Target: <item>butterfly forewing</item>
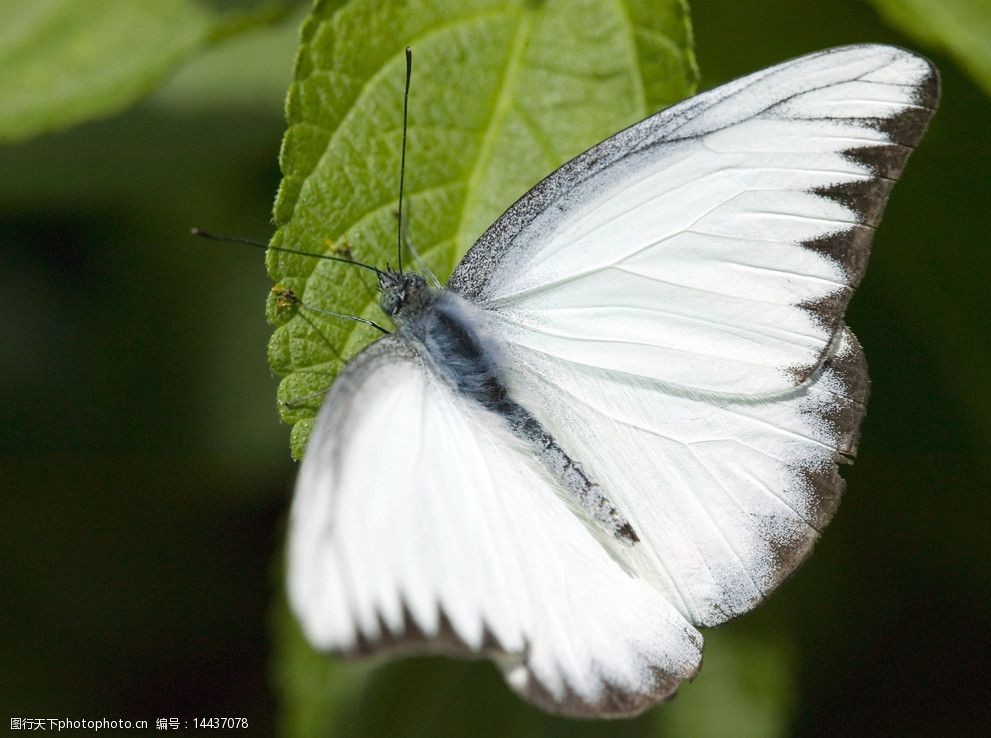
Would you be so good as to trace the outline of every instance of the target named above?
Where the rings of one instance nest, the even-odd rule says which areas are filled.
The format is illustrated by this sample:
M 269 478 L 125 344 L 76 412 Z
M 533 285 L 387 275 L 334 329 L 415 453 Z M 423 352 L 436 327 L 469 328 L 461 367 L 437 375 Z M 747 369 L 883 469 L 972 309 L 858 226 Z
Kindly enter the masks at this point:
M 609 139 L 556 171 L 507 211 L 475 245 L 456 270 L 448 286 L 493 311 L 501 339 L 570 362 L 650 379 L 673 390 L 718 395 L 762 396 L 792 389 L 815 374 L 842 323 L 842 313 L 865 268 L 871 237 L 893 180 L 922 132 L 935 104 L 937 77 L 928 62 L 902 50 L 880 46 L 853 46 L 812 54 L 738 80 L 662 112 Z
M 301 473 L 289 528 L 289 597 L 310 641 L 321 648 L 349 654 L 412 644 L 498 656 L 511 685 L 526 697 L 552 711 L 578 715 L 634 712 L 667 696 L 698 669 L 702 637 L 659 591 L 624 567 L 564 500 L 531 454 L 492 413 L 460 397 L 409 344 L 391 336 L 374 343 L 345 368 L 322 407 Z

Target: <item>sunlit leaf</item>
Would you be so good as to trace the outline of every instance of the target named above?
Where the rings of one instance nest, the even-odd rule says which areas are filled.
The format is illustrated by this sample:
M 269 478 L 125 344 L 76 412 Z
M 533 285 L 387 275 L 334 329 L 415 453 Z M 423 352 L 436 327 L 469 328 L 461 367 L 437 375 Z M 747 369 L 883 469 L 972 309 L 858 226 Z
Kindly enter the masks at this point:
M 469 245 L 510 203 L 546 174 L 590 145 L 692 92 L 696 77 L 687 12 L 681 0 L 659 2 L 486 0 L 394 3 L 357 0 L 345 3 L 319 2 L 306 24 L 287 106 L 288 129 L 280 158 L 284 177 L 275 206 L 276 234 L 272 243 L 312 252 L 345 254 L 380 266 L 395 262 L 404 47 L 414 48 L 406 190 L 411 238 L 429 268 L 444 280 Z M 521 735 L 527 726 L 541 726 L 548 719 L 512 696 L 490 665 L 443 662 L 398 664 L 369 676 L 363 669 L 315 658 L 291 622 L 279 629 L 278 675 L 285 708 L 282 727 L 286 735 L 325 735 L 345 727 L 351 735 L 392 735 L 400 722 L 403 734 L 436 735 L 441 722 L 455 734 L 490 729 Z M 269 302 L 268 317 L 277 326 L 268 351 L 272 368 L 284 377 L 279 393 L 284 420 L 294 423 L 291 448 L 300 456 L 322 394 L 346 359 L 377 335 L 370 329 L 303 310 L 286 310 L 275 292 Z M 310 307 L 380 319 L 371 275 L 345 265 L 271 251 L 268 267 L 279 288 L 289 288 Z M 649 720 L 623 726 L 643 735 Z M 467 698 L 457 706 L 449 703 L 459 693 Z
M 443 0 L 390 3 L 378 0 L 318 2 L 305 27 L 287 107 L 288 127 L 280 160 L 284 177 L 273 213 L 278 229 L 272 244 L 309 251 L 346 253 L 377 266 L 396 261 L 396 222 L 405 46 L 414 48 L 407 171 L 410 236 L 429 267 L 443 280 L 473 241 L 504 209 L 542 177 L 585 148 L 693 91 L 696 77 L 686 8 L 681 0 L 547 0 Z M 291 443 L 294 456 L 300 456 L 321 396 L 344 361 L 377 335 L 371 328 L 305 311 L 279 315 L 270 302 L 269 319 L 277 326 L 270 344 L 270 365 L 284 378 L 278 391 L 283 419 L 296 425 Z M 312 307 L 382 320 L 371 275 L 357 268 L 271 251 L 268 263 L 272 277 Z

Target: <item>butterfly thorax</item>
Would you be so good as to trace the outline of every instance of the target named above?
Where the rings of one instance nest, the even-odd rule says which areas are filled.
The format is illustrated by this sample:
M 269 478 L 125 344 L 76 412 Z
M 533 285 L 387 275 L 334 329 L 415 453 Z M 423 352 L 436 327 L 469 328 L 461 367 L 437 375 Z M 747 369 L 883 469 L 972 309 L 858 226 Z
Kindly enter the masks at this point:
M 507 397 L 496 353 L 490 342 L 486 340 L 471 304 L 449 290 L 431 287 L 419 274 L 387 272 L 380 276 L 380 306 L 394 319 L 400 336 L 416 344 L 431 362 L 435 370 L 452 384 L 460 393 L 480 402 L 491 409 L 496 409 Z
M 477 320 L 472 320 L 472 306 L 450 290 L 431 287 L 421 275 L 411 272 L 386 271 L 380 274 L 380 306 L 395 322 L 400 336 L 417 344 L 431 360 L 436 370 L 455 385 L 459 391 L 489 405 L 505 394 L 499 375 L 495 353 L 484 339 Z

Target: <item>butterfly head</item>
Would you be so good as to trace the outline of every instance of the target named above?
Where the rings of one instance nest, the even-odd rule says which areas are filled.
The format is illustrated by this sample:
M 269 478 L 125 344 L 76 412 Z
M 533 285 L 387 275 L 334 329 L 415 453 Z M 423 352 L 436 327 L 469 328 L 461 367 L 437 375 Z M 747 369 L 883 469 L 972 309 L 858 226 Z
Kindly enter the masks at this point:
M 402 314 L 419 308 L 425 305 L 429 298 L 429 289 L 425 279 L 418 274 L 411 272 L 402 272 L 387 270 L 379 273 L 379 281 L 380 295 L 379 302 L 382 309 L 388 316 L 401 318 Z

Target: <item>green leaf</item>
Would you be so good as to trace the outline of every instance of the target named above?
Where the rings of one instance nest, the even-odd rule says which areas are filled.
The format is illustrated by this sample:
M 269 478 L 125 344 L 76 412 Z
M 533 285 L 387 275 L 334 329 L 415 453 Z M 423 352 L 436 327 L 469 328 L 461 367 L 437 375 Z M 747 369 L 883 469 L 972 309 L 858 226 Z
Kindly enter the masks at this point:
M 948 52 L 991 94 L 991 4 L 986 0 L 872 0 L 873 4 L 887 21 L 912 38 L 935 49 Z
M 263 6 L 253 11 L 218 13 L 193 0 L 5 0 L 0 28 L 0 141 L 11 141 L 70 126 L 85 120 L 112 114 L 135 102 L 187 58 L 211 41 L 243 30 L 283 14 L 288 8 L 281 3 Z
M 406 185 L 411 239 L 430 269 L 445 280 L 465 251 L 499 214 L 538 180 L 575 155 L 626 126 L 692 93 L 697 79 L 687 9 L 683 0 L 410 0 L 401 4 L 375 0 L 346 2 L 318 1 L 302 32 L 302 42 L 287 103 L 287 130 L 280 159 L 284 177 L 274 206 L 275 245 L 313 252 L 345 252 L 376 266 L 394 263 L 405 45 L 414 48 Z M 300 458 L 320 397 L 344 362 L 378 334 L 366 326 L 301 310 L 289 315 L 271 309 L 267 315 L 276 327 L 268 351 L 273 370 L 284 377 L 278 392 L 283 420 L 295 424 L 291 442 L 293 456 Z M 361 269 L 272 250 L 267 257 L 270 275 L 311 307 L 381 320 L 374 280 Z
M 693 91 L 696 75 L 687 10 L 682 0 L 552 0 L 541 3 L 524 0 L 411 0 L 407 3 L 357 0 L 350 2 L 318 2 L 305 25 L 287 105 L 288 127 L 280 158 L 284 178 L 273 210 L 277 229 L 272 244 L 320 253 L 344 253 L 376 265 L 394 262 L 405 45 L 414 49 L 407 170 L 410 236 L 431 270 L 444 280 L 468 247 L 503 210 L 543 176 L 589 146 Z M 513 697 L 491 665 L 416 660 L 373 670 L 316 657 L 283 610 L 278 631 L 277 680 L 283 703 L 282 733 L 295 736 L 336 734 L 335 729 L 350 735 L 543 734 L 542 726 L 572 727 L 548 717 Z M 267 305 L 267 318 L 276 326 L 269 347 L 270 366 L 284 378 L 278 391 L 283 418 L 294 425 L 290 447 L 299 459 L 324 391 L 345 361 L 378 334 L 369 328 L 294 307 L 283 299 L 289 289 L 311 307 L 381 320 L 374 281 L 362 269 L 274 251 L 268 256 L 269 271 L 276 283 Z M 646 720 L 628 724 L 645 736 L 651 726 Z M 458 706 L 447 701 L 455 692 L 467 698 Z

